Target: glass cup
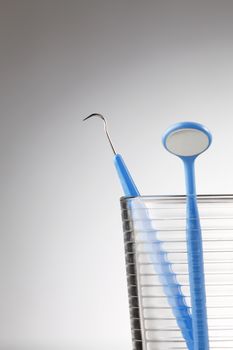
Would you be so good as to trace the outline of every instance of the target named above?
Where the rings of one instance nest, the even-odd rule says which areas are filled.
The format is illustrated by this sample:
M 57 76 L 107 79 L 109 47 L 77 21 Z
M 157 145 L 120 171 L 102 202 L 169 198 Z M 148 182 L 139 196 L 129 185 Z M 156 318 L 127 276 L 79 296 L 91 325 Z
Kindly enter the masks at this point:
M 155 253 L 164 256 L 184 298 L 187 308 L 191 314 L 189 282 L 186 240 L 186 196 L 157 196 L 125 197 L 121 198 L 121 205 L 123 225 L 130 314 L 133 348 L 135 350 L 183 350 L 188 349 L 174 313 L 174 309 L 166 294 L 166 285 L 167 281 L 159 264 L 159 259 L 154 257 L 154 246 L 158 247 Z M 209 334 L 210 350 L 233 349 L 233 195 L 201 195 L 197 197 L 202 232 L 205 278 L 207 311 Z

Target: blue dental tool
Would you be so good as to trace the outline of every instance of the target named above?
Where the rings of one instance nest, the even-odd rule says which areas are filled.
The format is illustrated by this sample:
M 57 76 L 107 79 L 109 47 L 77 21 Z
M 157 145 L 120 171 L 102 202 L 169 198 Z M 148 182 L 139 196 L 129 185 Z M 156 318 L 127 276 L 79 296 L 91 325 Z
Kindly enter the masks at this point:
M 104 124 L 104 129 L 109 142 L 111 147 L 114 154 L 114 163 L 121 183 L 124 193 L 125 196 L 131 196 L 133 197 L 140 196 L 139 192 L 132 178 L 128 169 L 127 168 L 121 155 L 116 153 L 115 149 L 112 142 L 107 129 L 107 124 L 106 120 L 103 115 L 102 115 L 98 113 L 93 113 L 84 119 L 83 121 L 95 116 L 100 118 L 103 120 Z
M 182 122 L 171 126 L 165 133 L 162 140 L 165 148 L 171 153 L 181 158 L 184 164 L 186 187 L 186 193 L 187 197 L 186 202 L 186 226 L 188 261 L 190 288 L 192 312 L 192 326 L 193 332 L 194 350 L 209 350 L 209 345 L 207 320 L 206 301 L 204 271 L 204 267 L 201 229 L 197 204 L 194 167 L 195 159 L 209 147 L 212 140 L 212 136 L 207 128 L 200 124 L 192 122 Z
M 178 283 L 175 274 L 172 270 L 172 264 L 168 261 L 166 252 L 163 249 L 161 243 L 156 236 L 156 231 L 151 224 L 149 214 L 144 204 L 140 200 L 137 204 L 136 209 L 144 209 L 142 210 L 138 210 L 139 219 L 145 227 L 143 228 L 146 233 L 146 240 L 151 243 L 152 250 L 151 257 L 152 262 L 154 265 L 155 270 L 159 270 L 160 281 L 169 304 L 171 306 L 172 310 L 189 350 L 194 350 L 193 346 L 192 327 L 192 321 L 188 306 L 186 305 L 184 296 Z M 86 120 L 95 116 L 101 118 L 104 123 L 104 129 L 109 142 L 114 154 L 114 162 L 125 196 L 138 197 L 140 198 L 140 194 L 121 155 L 116 152 L 109 135 L 105 118 L 100 114 L 94 113 L 83 119 Z M 153 240 L 151 233 L 154 232 L 155 239 Z

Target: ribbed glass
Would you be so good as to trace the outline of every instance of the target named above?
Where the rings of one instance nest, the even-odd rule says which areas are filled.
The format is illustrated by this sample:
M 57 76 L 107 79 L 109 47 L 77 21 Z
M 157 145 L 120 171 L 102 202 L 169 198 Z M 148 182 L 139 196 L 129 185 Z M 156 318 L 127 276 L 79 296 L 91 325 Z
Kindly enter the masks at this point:
M 171 264 L 171 270 L 174 274 L 181 291 L 185 298 L 185 302 L 190 310 L 190 297 L 186 242 L 186 196 L 145 196 L 132 198 L 122 198 L 121 202 L 124 238 L 130 312 L 133 346 L 133 350 L 183 350 L 188 349 L 178 325 L 170 304 L 164 291 L 164 286 L 167 282 L 163 278 L 160 266 L 153 258 L 153 244 L 159 245 L 161 252 Z M 233 349 L 233 195 L 204 195 L 198 197 L 198 205 L 202 230 L 207 307 L 210 345 L 211 350 Z

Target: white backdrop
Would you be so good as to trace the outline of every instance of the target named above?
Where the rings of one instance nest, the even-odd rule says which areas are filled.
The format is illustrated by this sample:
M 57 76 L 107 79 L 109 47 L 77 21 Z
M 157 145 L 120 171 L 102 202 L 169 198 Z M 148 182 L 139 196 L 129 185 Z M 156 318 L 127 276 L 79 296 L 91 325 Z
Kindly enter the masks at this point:
M 164 130 L 174 122 L 189 120 L 205 123 L 213 133 L 213 145 L 197 162 L 197 193 L 233 193 L 233 150 L 233 40 L 233 2 L 209 0 L 199 1 L 171 0 L 84 0 L 19 0 L 0 0 L 0 45 L 1 50 L 0 69 L 1 82 L 0 169 L 1 212 L 0 226 L 0 349 L 30 349 L 127 350 L 131 348 L 130 331 L 119 198 L 123 194 L 112 163 L 112 153 L 104 134 L 101 120 L 81 121 L 91 112 L 101 112 L 107 117 L 111 135 L 116 148 L 123 156 L 142 194 L 167 194 L 184 193 L 183 169 L 180 161 L 166 152 L 161 145 L 161 136 Z

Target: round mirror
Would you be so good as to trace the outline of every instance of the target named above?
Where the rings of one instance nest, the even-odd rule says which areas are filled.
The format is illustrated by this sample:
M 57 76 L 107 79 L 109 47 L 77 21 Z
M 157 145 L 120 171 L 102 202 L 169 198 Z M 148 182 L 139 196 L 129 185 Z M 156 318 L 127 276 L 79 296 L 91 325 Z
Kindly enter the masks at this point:
M 176 125 L 168 130 L 165 134 L 163 140 L 164 145 L 168 151 L 178 156 L 183 157 L 189 157 L 197 155 L 205 151 L 209 146 L 211 142 L 211 135 L 206 129 L 202 129 L 200 124 L 197 124 L 197 128 L 192 127 L 195 125 L 193 122 L 191 127 L 182 127 L 182 123 Z

